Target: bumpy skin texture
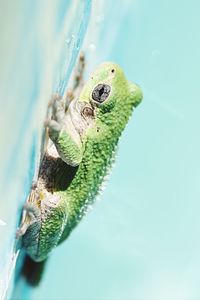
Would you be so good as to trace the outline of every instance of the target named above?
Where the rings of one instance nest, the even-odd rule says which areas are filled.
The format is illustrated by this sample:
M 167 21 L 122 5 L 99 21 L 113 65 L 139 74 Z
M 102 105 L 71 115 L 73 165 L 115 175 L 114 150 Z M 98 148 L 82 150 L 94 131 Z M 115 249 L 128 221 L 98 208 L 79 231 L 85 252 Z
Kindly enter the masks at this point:
M 99 190 L 104 178 L 111 166 L 113 159 L 113 155 L 120 136 L 126 125 L 133 110 L 142 100 L 142 93 L 139 87 L 126 79 L 124 73 L 118 65 L 111 63 L 105 63 L 96 70 L 82 90 L 79 96 L 72 101 L 66 110 L 64 100 L 59 98 L 55 101 L 52 119 L 49 123 L 49 135 L 53 143 L 49 143 L 47 150 L 41 165 L 38 181 L 36 185 L 32 190 L 28 200 L 28 215 L 24 218 L 24 223 L 27 229 L 23 235 L 22 240 L 23 246 L 31 258 L 36 261 L 41 261 L 47 258 L 50 251 L 61 242 L 66 239 L 72 230 L 80 221 L 87 209 L 88 205 L 92 203 Z

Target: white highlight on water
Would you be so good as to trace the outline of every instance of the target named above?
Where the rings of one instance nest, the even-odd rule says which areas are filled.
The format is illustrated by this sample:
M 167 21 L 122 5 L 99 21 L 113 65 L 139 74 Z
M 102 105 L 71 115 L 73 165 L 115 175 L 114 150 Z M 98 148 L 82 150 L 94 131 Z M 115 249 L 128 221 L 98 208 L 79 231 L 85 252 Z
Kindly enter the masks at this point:
M 1 218 L 0 221 L 0 226 L 5 226 L 6 225 L 6 221 L 5 223 Z

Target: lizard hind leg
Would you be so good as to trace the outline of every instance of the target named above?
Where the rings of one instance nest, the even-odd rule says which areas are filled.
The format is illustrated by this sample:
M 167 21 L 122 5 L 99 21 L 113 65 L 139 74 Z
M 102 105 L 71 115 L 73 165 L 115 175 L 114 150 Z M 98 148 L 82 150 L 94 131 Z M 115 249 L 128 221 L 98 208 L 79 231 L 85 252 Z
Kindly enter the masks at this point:
M 26 231 L 22 237 L 22 246 L 26 251 L 26 252 L 35 262 L 40 262 L 46 259 L 53 248 L 58 244 L 60 237 L 62 233 L 67 220 L 66 204 L 65 203 L 60 196 L 56 193 L 47 192 L 41 200 L 40 205 L 40 212 L 37 216 L 37 208 L 35 213 L 35 207 L 31 205 L 29 208 L 30 212 L 34 214 L 34 219 L 30 222 L 26 229 Z
M 32 203 L 27 202 L 24 206 L 23 209 L 23 214 L 22 221 L 19 228 L 18 229 L 16 235 L 16 239 L 18 239 L 24 235 L 30 226 L 34 223 L 39 223 L 40 221 L 40 212 L 39 208 L 38 208 Z

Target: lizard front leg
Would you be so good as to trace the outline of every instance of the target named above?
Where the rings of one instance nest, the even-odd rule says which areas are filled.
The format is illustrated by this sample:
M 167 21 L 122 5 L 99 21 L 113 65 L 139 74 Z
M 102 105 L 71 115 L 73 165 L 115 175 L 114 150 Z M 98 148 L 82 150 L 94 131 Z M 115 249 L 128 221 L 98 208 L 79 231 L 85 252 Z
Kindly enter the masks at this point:
M 78 87 L 79 89 L 83 87 L 83 77 L 85 66 L 85 57 L 83 52 L 81 52 L 79 56 L 79 60 L 77 66 L 75 70 L 74 79 L 74 83 L 73 90 L 76 90 Z
M 66 108 L 64 99 L 60 96 L 56 94 L 54 100 L 52 110 L 52 119 L 47 122 L 49 136 L 55 145 L 61 159 L 68 164 L 72 166 L 76 166 L 80 164 L 83 155 L 82 144 L 80 138 L 80 136 L 76 130 L 73 123 L 69 113 L 65 112 Z

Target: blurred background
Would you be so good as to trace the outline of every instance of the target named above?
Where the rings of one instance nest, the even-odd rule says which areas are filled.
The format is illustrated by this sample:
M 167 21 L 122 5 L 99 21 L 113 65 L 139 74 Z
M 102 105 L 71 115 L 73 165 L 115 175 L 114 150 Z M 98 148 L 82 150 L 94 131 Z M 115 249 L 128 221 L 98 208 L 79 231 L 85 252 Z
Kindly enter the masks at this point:
M 7 299 L 13 299 L 128 300 L 195 300 L 200 298 L 199 278 L 200 268 L 200 238 L 199 205 L 200 193 L 199 177 L 200 172 L 199 111 L 200 107 L 199 70 L 200 37 L 199 32 L 200 23 L 199 12 L 200 6 L 197 0 L 158 1 L 132 0 L 116 1 L 112 0 L 86 1 L 53 0 L 50 5 L 47 0 L 35 1 L 8 1 L 2 0 L 0 4 L 1 36 L 0 59 L 0 94 L 1 108 L 0 119 L 1 137 L 0 158 L 1 162 L 0 179 L 1 196 L 0 207 L 0 294 L 3 299 L 8 286 Z M 54 91 L 64 92 L 80 49 L 85 51 L 87 60 L 86 77 L 102 61 L 111 60 L 121 65 L 129 79 L 139 84 L 144 91 L 144 100 L 134 113 L 120 141 L 117 160 L 101 200 L 96 202 L 93 209 L 82 221 L 67 241 L 54 250 L 50 258 L 41 285 L 34 289 L 26 286 L 22 279 L 11 296 L 13 271 L 17 254 L 14 250 L 14 238 L 20 215 L 20 211 L 28 193 L 38 162 L 42 128 L 48 101 Z

